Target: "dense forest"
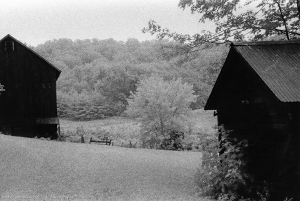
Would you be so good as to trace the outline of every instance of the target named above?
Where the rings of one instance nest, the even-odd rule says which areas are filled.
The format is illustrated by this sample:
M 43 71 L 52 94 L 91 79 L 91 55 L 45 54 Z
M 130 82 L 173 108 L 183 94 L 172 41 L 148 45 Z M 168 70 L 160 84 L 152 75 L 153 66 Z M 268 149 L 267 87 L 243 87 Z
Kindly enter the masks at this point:
M 57 83 L 58 115 L 62 118 L 66 118 L 76 120 L 85 120 L 98 119 L 110 116 L 121 115 L 128 104 L 126 99 L 130 96 L 130 91 L 134 92 L 140 79 L 155 74 L 161 76 L 165 79 L 180 78 L 184 81 L 193 85 L 193 89 L 198 97 L 197 102 L 191 106 L 195 109 L 203 107 L 223 63 L 228 49 L 225 45 L 213 45 L 203 48 L 192 49 L 189 47 L 172 41 L 164 40 L 156 40 L 140 42 L 136 39 L 130 38 L 126 42 L 118 41 L 111 39 L 104 40 L 92 39 L 81 40 L 61 39 L 48 41 L 34 48 L 35 51 L 52 63 L 62 71 Z

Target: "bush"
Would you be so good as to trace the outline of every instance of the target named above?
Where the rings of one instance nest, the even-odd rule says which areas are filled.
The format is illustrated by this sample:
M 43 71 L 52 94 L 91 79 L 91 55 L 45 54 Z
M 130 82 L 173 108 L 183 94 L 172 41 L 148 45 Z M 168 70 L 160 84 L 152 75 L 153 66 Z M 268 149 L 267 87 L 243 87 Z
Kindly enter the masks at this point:
M 140 139 L 141 143 L 141 147 L 144 148 L 155 149 L 159 149 L 162 142 L 162 139 L 158 138 L 156 135 L 151 132 L 148 133 L 144 135 L 143 134 L 145 133 L 143 133 L 141 138 Z
M 170 131 L 182 131 L 186 130 L 186 125 L 188 122 L 188 118 L 192 111 L 190 107 L 189 107 L 191 103 L 196 101 L 197 96 L 194 95 L 193 86 L 187 83 L 185 83 L 180 79 L 165 80 L 158 76 L 155 75 L 141 80 L 137 86 L 136 92 L 131 94 L 130 98 L 127 99 L 128 103 L 128 106 L 125 112 L 130 117 L 141 117 L 141 135 L 142 147 L 147 148 L 180 149 L 181 144 L 176 142 L 174 145 L 174 140 L 170 139 L 171 134 Z M 175 147 L 180 144 L 178 148 Z
M 170 131 L 167 138 L 163 140 L 160 146 L 161 149 L 168 150 L 175 150 L 179 151 L 184 150 L 184 147 L 182 141 L 184 137 L 184 133 L 182 132 L 178 132 L 173 130 L 171 131 Z
M 269 196 L 269 191 L 268 184 L 265 183 L 260 186 L 254 183 L 253 178 L 254 177 L 247 172 L 247 155 L 248 141 L 239 141 L 229 136 L 230 131 L 226 131 L 221 127 L 218 134 L 211 137 L 205 137 L 201 144 L 201 148 L 203 151 L 203 156 L 202 167 L 198 171 L 196 175 L 196 182 L 202 195 L 214 198 L 220 200 L 258 200 L 256 201 L 268 200 Z

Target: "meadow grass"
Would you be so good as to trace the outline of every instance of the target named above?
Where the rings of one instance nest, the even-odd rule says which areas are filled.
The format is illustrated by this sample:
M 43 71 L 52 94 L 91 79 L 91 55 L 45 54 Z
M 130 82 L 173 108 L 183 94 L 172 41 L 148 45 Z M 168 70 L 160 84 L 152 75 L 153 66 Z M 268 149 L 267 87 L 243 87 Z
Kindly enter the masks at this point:
M 134 144 L 139 142 L 140 134 L 140 125 L 141 123 L 139 119 L 132 119 L 124 117 L 113 117 L 107 119 L 88 121 L 72 121 L 61 119 L 60 122 L 61 127 L 61 131 L 63 135 L 70 136 L 66 141 L 71 141 L 80 142 L 80 136 L 82 133 L 87 141 L 91 136 L 94 139 L 100 138 L 106 136 L 112 139 L 115 146 L 128 145 L 130 142 Z M 206 133 L 214 133 L 215 131 L 214 127 L 217 123 L 217 119 L 213 115 L 212 111 L 205 111 L 202 109 L 192 111 L 190 118 L 190 124 L 188 125 L 191 129 L 192 133 L 196 135 L 192 139 L 197 139 L 197 134 Z
M 106 136 L 113 140 L 115 146 L 120 146 L 123 144 L 128 144 L 130 140 L 133 143 L 137 142 L 139 138 L 140 123 L 138 120 L 121 117 L 114 117 L 108 119 L 88 121 L 78 121 L 60 120 L 61 129 L 61 133 L 64 135 L 72 136 L 68 141 L 75 141 L 79 142 L 82 133 L 84 136 L 87 142 L 91 136 L 94 139 L 98 139 Z
M 201 153 L 197 152 L 179 152 L 158 150 L 140 149 L 129 149 L 118 147 L 101 146 L 90 144 L 79 144 L 74 143 L 42 140 L 0 135 L 0 169 L 1 181 L 0 190 L 1 200 L 142 200 L 199 200 L 205 200 L 196 196 L 196 186 L 194 182 L 194 175 L 201 162 Z

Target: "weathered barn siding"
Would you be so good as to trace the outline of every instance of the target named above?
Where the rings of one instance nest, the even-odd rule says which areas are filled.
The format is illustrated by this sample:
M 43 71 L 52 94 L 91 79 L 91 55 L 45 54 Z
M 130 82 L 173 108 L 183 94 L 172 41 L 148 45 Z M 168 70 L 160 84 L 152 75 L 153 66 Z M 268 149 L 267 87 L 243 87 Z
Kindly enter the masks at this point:
M 249 171 L 253 173 L 258 181 L 262 181 L 266 180 L 272 182 L 276 189 L 276 193 L 275 197 L 279 199 L 287 195 L 297 197 L 295 200 L 299 199 L 300 193 L 300 92 L 300 42 L 274 42 L 270 43 L 256 43 L 232 44 L 230 51 L 205 107 L 205 109 L 212 110 L 217 110 L 218 120 L 218 125 L 223 125 L 225 129 L 232 130 L 231 136 L 241 140 L 245 139 L 249 141 L 250 147 L 247 154 L 249 154 Z
M 0 83 L 4 85 L 5 91 L 0 96 L 0 131 L 14 135 L 33 136 L 48 132 L 48 134 L 55 132 L 58 122 L 57 116 L 56 93 L 56 81 L 60 73 L 60 71 L 30 49 L 9 35 L 0 40 Z M 11 43 L 13 41 L 13 49 L 9 49 L 5 46 Z M 44 128 L 51 129 L 48 131 L 44 129 Z

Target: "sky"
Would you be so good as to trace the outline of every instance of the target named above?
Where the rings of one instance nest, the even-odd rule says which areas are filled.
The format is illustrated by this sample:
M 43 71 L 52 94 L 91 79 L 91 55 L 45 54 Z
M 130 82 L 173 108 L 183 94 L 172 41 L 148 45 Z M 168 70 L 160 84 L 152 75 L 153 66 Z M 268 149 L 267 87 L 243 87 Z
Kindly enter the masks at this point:
M 191 13 L 188 9 L 184 11 L 178 7 L 179 0 L 9 0 L 1 2 L 0 13 L 0 39 L 8 34 L 28 45 L 35 46 L 50 40 L 62 38 L 68 38 L 73 40 L 80 39 L 91 39 L 96 38 L 100 40 L 112 38 L 118 41 L 125 41 L 129 38 L 135 38 L 141 41 L 156 39 L 148 33 L 144 34 L 141 30 L 148 25 L 149 20 L 154 20 L 163 27 L 167 27 L 172 31 L 185 34 L 192 34 L 199 33 L 204 29 L 213 31 L 213 24 L 203 24 L 199 23 L 199 15 Z

